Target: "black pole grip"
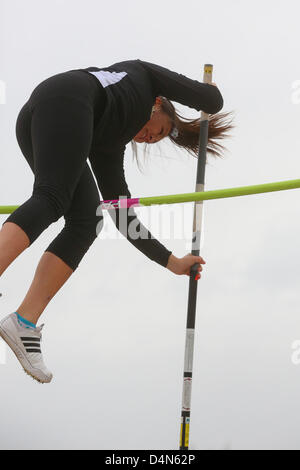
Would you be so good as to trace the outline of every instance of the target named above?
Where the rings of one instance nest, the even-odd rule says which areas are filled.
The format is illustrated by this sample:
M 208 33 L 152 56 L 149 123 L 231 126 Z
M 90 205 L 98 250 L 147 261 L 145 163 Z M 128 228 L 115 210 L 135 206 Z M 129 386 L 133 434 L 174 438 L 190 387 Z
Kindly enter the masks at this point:
M 195 281 L 196 279 L 196 281 L 200 279 L 200 276 L 198 272 L 198 269 L 200 265 L 200 263 L 195 263 L 190 269 L 190 277 L 192 277 Z

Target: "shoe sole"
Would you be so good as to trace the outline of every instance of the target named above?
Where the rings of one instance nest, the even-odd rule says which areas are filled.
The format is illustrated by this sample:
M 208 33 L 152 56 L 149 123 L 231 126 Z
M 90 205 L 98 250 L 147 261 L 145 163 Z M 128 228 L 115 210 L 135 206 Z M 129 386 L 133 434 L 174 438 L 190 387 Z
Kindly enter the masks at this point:
M 19 347 L 2 328 L 0 325 L 0 335 L 13 352 L 21 365 L 25 373 L 31 377 L 40 384 L 49 383 L 51 382 L 52 378 L 49 380 L 44 380 L 44 381 L 36 376 L 29 370 L 25 368 L 25 365 L 21 362 L 23 361 L 28 364 L 29 364 L 29 362 L 24 354 Z

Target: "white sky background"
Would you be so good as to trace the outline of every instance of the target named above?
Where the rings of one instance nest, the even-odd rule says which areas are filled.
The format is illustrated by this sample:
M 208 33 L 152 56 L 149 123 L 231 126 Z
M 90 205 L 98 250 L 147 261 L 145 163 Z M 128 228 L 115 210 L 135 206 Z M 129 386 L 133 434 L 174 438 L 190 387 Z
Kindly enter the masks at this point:
M 231 0 L 209 2 L 168 0 L 147 2 L 140 1 L 53 0 L 49 2 L 34 0 L 0 0 L 0 77 L 7 85 L 6 105 L 0 105 L 0 204 L 21 204 L 31 195 L 33 176 L 15 141 L 15 123 L 18 112 L 35 86 L 49 76 L 74 68 L 109 65 L 118 61 L 138 58 L 159 64 L 201 81 L 204 63 L 214 63 L 214 78 L 224 97 L 224 111 L 235 111 L 235 136 L 226 142 L 228 152 L 223 160 L 210 159 L 206 175 L 206 190 L 299 178 L 300 164 L 299 104 L 292 101 L 293 83 L 300 78 L 299 47 L 300 6 L 297 0 L 280 3 L 254 0 L 250 3 Z M 188 283 L 187 276 L 176 276 L 145 257 L 124 239 L 110 240 L 102 233 L 85 256 L 80 267 L 47 308 L 42 318 L 46 325 L 44 336 L 44 356 L 55 377 L 51 385 L 39 386 L 23 373 L 11 352 L 7 350 L 7 363 L 0 366 L 0 449 L 178 449 Z M 300 449 L 300 367 L 291 362 L 292 342 L 300 338 L 299 293 L 300 271 L 299 262 L 299 189 L 277 193 L 212 201 L 205 203 L 205 229 L 202 253 L 207 262 L 202 279 L 199 283 L 192 406 L 191 449 Z M 143 175 L 139 172 L 128 145 L 126 156 L 126 177 L 133 197 L 190 192 L 195 188 L 196 159 L 165 145 L 155 148 Z M 0 280 L 0 317 L 16 310 L 26 292 L 41 254 L 62 227 L 61 220 L 43 233 L 37 241 L 11 265 Z M 179 257 L 191 250 L 187 240 L 161 239 Z M 164 229 L 168 228 L 168 217 L 174 210 L 179 217 L 183 206 L 156 208 L 164 219 Z M 187 235 L 192 227 L 192 205 L 187 203 L 184 231 Z M 196 117 L 199 113 L 177 105 L 187 116 Z M 142 208 L 137 211 L 146 225 L 148 209 Z M 0 216 L 1 224 L 8 216 Z

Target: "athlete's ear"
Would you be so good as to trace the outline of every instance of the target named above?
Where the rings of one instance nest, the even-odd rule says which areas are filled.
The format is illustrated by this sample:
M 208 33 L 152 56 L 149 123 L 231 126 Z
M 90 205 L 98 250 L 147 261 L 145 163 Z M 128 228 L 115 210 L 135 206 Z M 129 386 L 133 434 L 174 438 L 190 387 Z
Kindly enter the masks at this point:
M 152 118 L 153 114 L 155 111 L 159 111 L 160 109 L 160 107 L 162 103 L 162 99 L 160 97 L 156 97 L 155 102 L 155 103 L 152 108 L 150 119 Z

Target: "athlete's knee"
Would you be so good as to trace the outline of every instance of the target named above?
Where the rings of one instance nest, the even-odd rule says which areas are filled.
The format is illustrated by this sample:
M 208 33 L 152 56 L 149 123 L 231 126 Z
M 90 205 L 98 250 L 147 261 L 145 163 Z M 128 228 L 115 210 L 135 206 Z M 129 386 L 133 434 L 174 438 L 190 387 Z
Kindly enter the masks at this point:
M 70 202 L 68 195 L 63 191 L 53 186 L 35 183 L 32 196 L 13 212 L 6 221 L 14 222 L 16 224 L 20 226 L 27 235 L 30 241 L 31 245 L 45 229 L 54 222 L 58 220 L 68 209 Z
M 66 218 L 66 222 L 64 228 L 51 244 L 49 246 L 46 251 L 49 251 L 55 254 L 59 257 L 74 270 L 76 269 L 84 256 L 99 234 L 96 228 L 102 225 L 103 216 L 89 215 L 83 215 L 79 218 L 78 216 L 75 218 L 70 217 Z
M 65 225 L 62 232 L 64 233 L 64 240 L 68 239 L 71 245 L 74 247 L 76 246 L 76 250 L 83 252 L 86 252 L 90 246 L 96 239 L 100 232 L 103 226 L 103 215 L 98 213 L 92 209 L 93 205 L 87 207 L 86 210 L 76 211 L 70 211 L 65 216 Z
M 82 241 L 82 243 L 90 245 L 94 242 L 101 231 L 103 227 L 103 215 L 91 214 L 83 214 L 82 217 L 74 219 L 72 217 L 66 219 L 66 223 L 65 227 L 69 232 L 77 235 L 78 239 Z
M 51 222 L 55 222 L 62 216 L 66 213 L 71 203 L 71 196 L 66 192 L 65 188 L 61 188 L 57 186 L 49 184 L 35 184 L 33 190 L 32 197 L 40 201 L 44 204 L 45 210 L 49 214 L 49 218 L 51 218 Z

